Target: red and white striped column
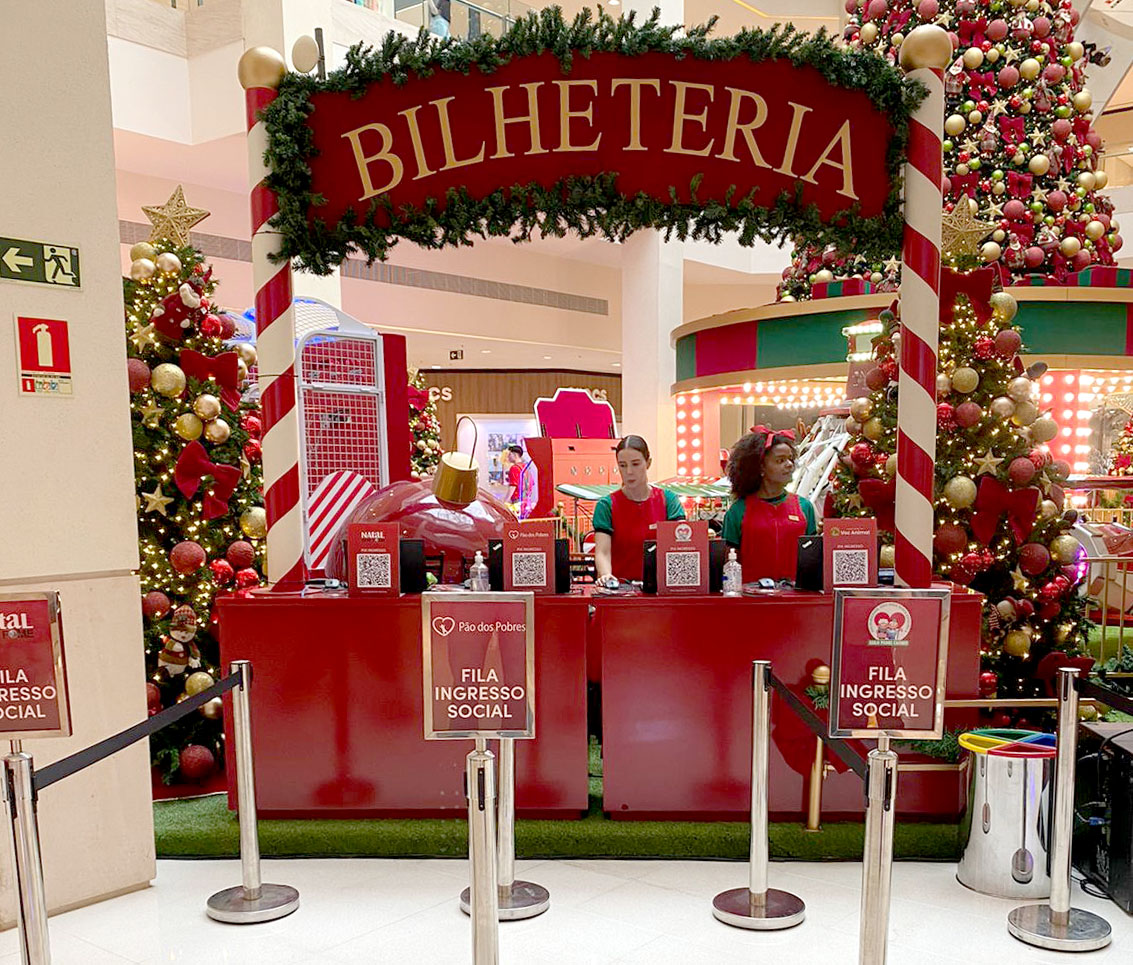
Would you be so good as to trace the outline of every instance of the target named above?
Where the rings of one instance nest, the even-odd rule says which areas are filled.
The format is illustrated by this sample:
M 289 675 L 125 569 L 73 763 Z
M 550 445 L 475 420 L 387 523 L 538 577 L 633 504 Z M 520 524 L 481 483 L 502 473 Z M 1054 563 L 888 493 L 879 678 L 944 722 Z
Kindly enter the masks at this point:
M 895 567 L 897 584 L 909 587 L 928 587 L 932 580 L 932 547 L 934 523 L 934 483 L 937 423 L 936 380 L 937 371 L 942 218 L 942 134 L 944 111 L 943 71 L 954 55 L 948 32 L 936 25 L 924 25 L 912 31 L 901 46 L 901 64 L 908 76 L 926 85 L 928 94 L 911 118 L 904 176 L 904 234 L 900 296 L 901 325 L 895 525 Z
M 287 589 L 306 580 L 299 470 L 299 429 L 297 412 L 291 265 L 273 263 L 269 257 L 280 250 L 280 238 L 267 222 L 279 211 L 277 199 L 264 183 L 269 172 L 264 161 L 267 138 L 265 126 L 257 115 L 276 98 L 278 85 L 288 70 L 282 56 L 270 47 L 252 47 L 241 56 L 238 69 L 240 81 L 245 90 L 248 137 L 249 176 L 252 223 L 252 256 L 257 334 L 258 375 L 264 423 L 262 447 L 267 525 L 267 576 L 274 589 Z

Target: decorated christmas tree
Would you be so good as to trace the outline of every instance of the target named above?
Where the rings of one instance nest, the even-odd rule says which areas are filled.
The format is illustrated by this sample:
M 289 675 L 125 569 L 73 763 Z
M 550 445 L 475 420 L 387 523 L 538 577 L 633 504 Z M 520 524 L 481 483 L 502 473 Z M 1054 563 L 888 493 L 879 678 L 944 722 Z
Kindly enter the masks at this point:
M 971 217 L 985 227 L 977 259 L 997 269 L 1005 285 L 1033 273 L 1063 284 L 1068 274 L 1096 265 L 1111 266 L 1122 243 L 1110 200 L 1097 192 L 1108 182 L 1101 165 L 1102 140 L 1093 127 L 1092 97 L 1085 85 L 1086 64 L 1099 55 L 1074 38 L 1079 15 L 1068 0 L 846 0 L 849 19 L 843 40 L 853 48 L 872 49 L 895 64 L 903 38 L 922 23 L 941 24 L 952 36 L 956 59 L 945 72 L 944 173 L 945 211 L 968 204 Z M 803 242 L 797 246 L 780 288 L 781 299 L 809 299 L 814 283 L 853 278 L 877 291 L 894 291 L 899 283 L 898 251 L 889 260 L 873 261 L 832 248 L 818 249 Z
M 231 319 L 213 307 L 216 283 L 200 252 L 189 245 L 189 228 L 208 214 L 186 206 L 180 186 L 164 206 L 144 208 L 154 225 L 150 240 L 133 246 L 130 278 L 124 280 L 144 624 L 149 714 L 208 688 L 221 672 L 213 602 L 220 593 L 246 592 L 261 582 L 265 528 L 260 460 L 261 422 L 258 405 L 243 402 L 240 394 L 256 352 L 248 345 L 237 351 L 224 345 L 236 329 Z M 222 754 L 221 699 L 216 697 L 195 714 L 164 729 L 151 738 L 151 753 L 165 780 L 200 780 L 213 771 Z
M 440 428 L 436 402 L 430 398 L 424 375 L 418 372 L 411 379 L 409 391 L 409 420 L 411 431 L 411 479 L 418 480 L 432 474 L 443 452 L 440 442 Z
M 1126 423 L 1118 437 L 1115 441 L 1109 455 L 1110 467 L 1110 474 L 1117 476 L 1126 476 L 1133 475 L 1133 419 Z
M 1043 363 L 1024 371 L 1019 330 L 1013 323 L 1018 304 L 1008 292 L 993 292 L 994 271 L 988 268 L 961 275 L 945 268 L 942 277 L 935 482 L 934 570 L 939 576 L 982 592 L 986 598 L 982 643 L 985 672 L 997 674 L 1001 694 L 1031 694 L 1035 666 L 1043 655 L 1057 650 L 1072 656 L 1085 645 L 1084 603 L 1076 589 L 1083 575 L 1081 543 L 1069 532 L 1077 517 L 1074 510 L 1064 508 L 1062 487 L 1070 468 L 1065 462 L 1052 460 L 1047 444 L 1058 435 L 1058 425 L 1036 406 Z M 873 515 L 887 540 L 893 535 L 896 462 L 897 386 L 900 328 L 897 303 L 881 314 L 885 330 L 874 341 L 873 366 L 866 372 L 870 395 L 853 400 L 846 425 L 851 437 L 836 468 L 831 497 L 835 516 Z M 989 691 L 996 683 L 990 678 L 982 683 Z

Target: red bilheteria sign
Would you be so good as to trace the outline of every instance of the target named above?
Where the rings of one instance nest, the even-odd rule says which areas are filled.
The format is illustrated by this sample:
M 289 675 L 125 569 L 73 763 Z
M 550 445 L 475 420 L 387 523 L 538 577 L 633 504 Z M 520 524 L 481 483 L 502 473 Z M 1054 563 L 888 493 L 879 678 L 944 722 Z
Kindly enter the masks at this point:
M 350 594 L 400 596 L 399 558 L 400 554 L 400 527 L 398 523 L 350 523 L 347 528 L 348 574 Z
M 17 595 L 0 595 L 0 739 L 15 740 L 34 737 L 63 737 L 71 734 L 60 612 L 57 593 L 48 592 Z
M 555 535 L 552 521 L 521 521 L 514 525 L 508 525 L 504 532 L 503 545 L 503 586 L 506 591 L 528 591 L 538 594 L 553 594 L 555 587 Z
M 21 316 L 16 315 L 16 326 L 19 394 L 28 395 L 70 397 L 73 393 L 73 381 L 67 321 Z
M 873 587 L 878 585 L 878 562 L 877 521 L 873 518 L 826 519 L 823 526 L 824 588 L 827 593 L 837 586 Z
M 684 595 L 707 594 L 709 586 L 708 541 L 708 525 L 706 521 L 680 521 L 659 521 L 656 526 L 657 591 L 659 595 Z
M 880 734 L 909 739 L 939 739 L 942 735 L 950 593 L 949 589 L 841 589 L 835 589 L 834 640 L 829 729 L 831 737 L 868 737 Z
M 427 594 L 422 595 L 424 708 L 424 739 L 511 738 L 534 738 L 534 596 L 530 593 L 501 593 Z

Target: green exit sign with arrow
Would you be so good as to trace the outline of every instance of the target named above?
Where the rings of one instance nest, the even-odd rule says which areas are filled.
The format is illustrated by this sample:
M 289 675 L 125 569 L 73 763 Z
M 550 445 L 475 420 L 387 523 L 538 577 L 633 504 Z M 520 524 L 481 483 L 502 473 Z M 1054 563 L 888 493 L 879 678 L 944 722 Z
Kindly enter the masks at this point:
M 81 287 L 79 248 L 67 245 L 0 237 L 0 280 L 20 281 L 76 289 Z

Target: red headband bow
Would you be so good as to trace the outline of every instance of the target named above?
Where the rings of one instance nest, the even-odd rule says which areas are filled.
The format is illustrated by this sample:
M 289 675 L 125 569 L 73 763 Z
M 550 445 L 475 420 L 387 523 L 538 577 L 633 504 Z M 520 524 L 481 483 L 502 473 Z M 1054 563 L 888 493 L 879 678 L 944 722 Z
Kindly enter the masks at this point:
M 765 439 L 765 449 L 770 449 L 776 436 L 780 436 L 790 440 L 793 444 L 795 440 L 795 433 L 792 429 L 773 430 L 764 425 L 760 424 L 751 428 L 752 433 L 759 435 L 763 435 Z

